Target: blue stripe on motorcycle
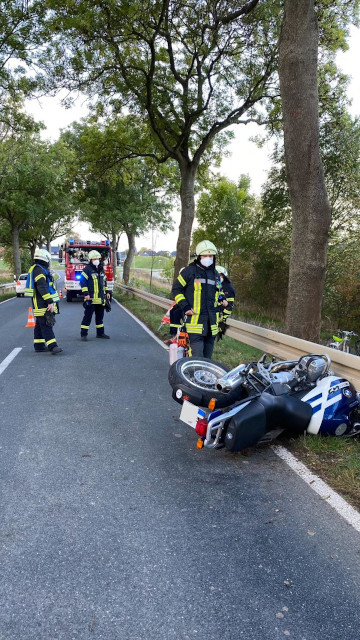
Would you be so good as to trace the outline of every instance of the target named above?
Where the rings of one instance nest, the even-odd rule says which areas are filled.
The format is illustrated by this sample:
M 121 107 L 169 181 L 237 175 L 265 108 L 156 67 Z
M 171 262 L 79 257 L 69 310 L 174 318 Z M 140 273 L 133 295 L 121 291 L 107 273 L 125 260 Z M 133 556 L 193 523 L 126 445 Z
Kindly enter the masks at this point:
M 321 403 L 315 407 L 313 407 L 313 415 L 318 412 L 321 409 L 322 405 Z
M 317 395 L 310 398 L 306 400 L 307 403 L 311 403 L 322 398 L 322 394 L 321 393 Z

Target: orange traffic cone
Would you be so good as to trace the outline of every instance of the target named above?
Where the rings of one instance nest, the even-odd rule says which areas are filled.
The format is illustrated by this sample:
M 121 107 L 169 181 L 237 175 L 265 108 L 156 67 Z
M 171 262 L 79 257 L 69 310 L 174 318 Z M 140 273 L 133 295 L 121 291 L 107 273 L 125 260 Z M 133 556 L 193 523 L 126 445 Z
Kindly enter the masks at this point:
M 35 322 L 33 312 L 31 307 L 29 307 L 27 325 L 26 323 L 25 327 L 35 327 Z
M 59 289 L 59 297 L 60 299 L 63 298 L 62 289 Z

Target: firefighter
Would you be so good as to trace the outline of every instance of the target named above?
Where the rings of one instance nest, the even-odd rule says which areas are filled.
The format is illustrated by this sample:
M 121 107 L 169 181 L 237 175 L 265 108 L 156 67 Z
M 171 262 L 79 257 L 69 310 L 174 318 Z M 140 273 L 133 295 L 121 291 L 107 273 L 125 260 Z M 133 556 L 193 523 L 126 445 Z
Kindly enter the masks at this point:
M 55 322 L 55 314 L 59 314 L 59 297 L 54 283 L 52 274 L 50 273 L 51 257 L 50 253 L 46 250 L 42 249 L 36 249 L 34 256 L 34 263 L 31 267 L 28 274 L 25 292 L 25 296 L 32 297 L 32 302 L 35 321 L 34 334 L 34 348 L 36 352 L 42 352 L 49 351 L 54 355 L 63 351 L 57 344 L 53 329 Z
M 84 295 L 84 314 L 81 325 L 81 340 L 86 342 L 93 313 L 95 312 L 96 338 L 109 339 L 109 336 L 105 334 L 103 321 L 105 306 L 105 300 L 110 298 L 110 294 L 107 285 L 106 277 L 100 260 L 101 254 L 95 250 L 91 250 L 88 255 L 90 262 L 81 273 L 80 283 L 82 292 Z
M 221 295 L 224 295 L 228 304 L 226 306 L 222 306 L 220 311 L 219 318 L 219 332 L 217 336 L 217 340 L 221 340 L 227 329 L 226 321 L 230 316 L 232 312 L 234 306 L 235 296 L 235 290 L 228 276 L 227 270 L 223 267 L 219 265 L 216 265 L 216 271 L 218 272 L 220 281 Z
M 189 336 L 191 351 L 192 356 L 211 358 L 213 351 L 215 338 L 218 332 L 218 300 L 219 292 L 218 285 L 219 277 L 215 269 L 215 262 L 217 250 L 212 242 L 205 240 L 196 245 L 196 259 L 186 267 L 182 271 L 174 282 L 171 294 L 174 299 L 187 319 L 186 324 L 186 330 Z M 228 303 L 224 298 L 223 307 Z

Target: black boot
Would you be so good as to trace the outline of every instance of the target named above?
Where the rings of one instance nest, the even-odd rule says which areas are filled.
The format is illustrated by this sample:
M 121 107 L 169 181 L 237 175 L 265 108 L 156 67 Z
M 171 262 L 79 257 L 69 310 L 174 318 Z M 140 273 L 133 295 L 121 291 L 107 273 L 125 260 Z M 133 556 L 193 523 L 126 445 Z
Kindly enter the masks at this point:
M 51 352 L 51 354 L 55 355 L 63 351 L 63 349 L 58 346 L 56 346 L 52 348 L 50 352 Z

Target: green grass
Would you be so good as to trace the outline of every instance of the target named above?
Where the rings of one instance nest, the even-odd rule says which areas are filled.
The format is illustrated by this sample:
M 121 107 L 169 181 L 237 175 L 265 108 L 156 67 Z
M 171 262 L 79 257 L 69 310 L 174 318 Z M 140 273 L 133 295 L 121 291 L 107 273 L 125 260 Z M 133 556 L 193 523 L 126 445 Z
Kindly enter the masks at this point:
M 288 449 L 310 469 L 319 476 L 356 508 L 360 511 L 360 440 L 359 436 L 351 438 L 343 437 L 322 437 L 308 434 L 293 438 L 284 433 L 281 438 L 284 445 Z
M 325 437 L 309 435 L 294 437 L 284 432 L 277 441 L 288 449 L 309 468 L 326 482 L 356 508 L 360 510 L 360 437 L 348 438 Z M 158 329 L 165 311 L 155 305 L 149 303 L 135 295 L 118 289 L 114 293 L 114 297 L 147 325 L 159 338 L 164 340 L 169 337 L 169 331 L 166 325 Z M 231 368 L 240 363 L 258 359 L 262 352 L 252 347 L 225 336 L 222 340 L 215 344 L 213 358 Z M 158 292 L 163 297 L 168 297 L 162 292 Z
M 0 284 L 7 284 L 11 282 L 12 282 L 12 280 L 9 275 L 4 275 L 4 274 L 0 272 Z
M 143 269 L 155 269 L 157 270 L 166 268 L 171 261 L 172 263 L 172 259 L 168 258 L 165 256 L 153 256 L 155 257 L 147 256 L 135 256 L 132 263 L 131 268 L 134 269 L 142 268 Z
M 4 262 L 1 258 L 0 261 L 0 283 L 3 284 L 9 283 L 13 281 L 13 275 L 9 269 L 8 265 L 4 263 Z
M 10 292 L 8 293 L 0 294 L 0 302 L 2 302 L 6 300 L 16 296 L 16 293 L 14 292 Z

